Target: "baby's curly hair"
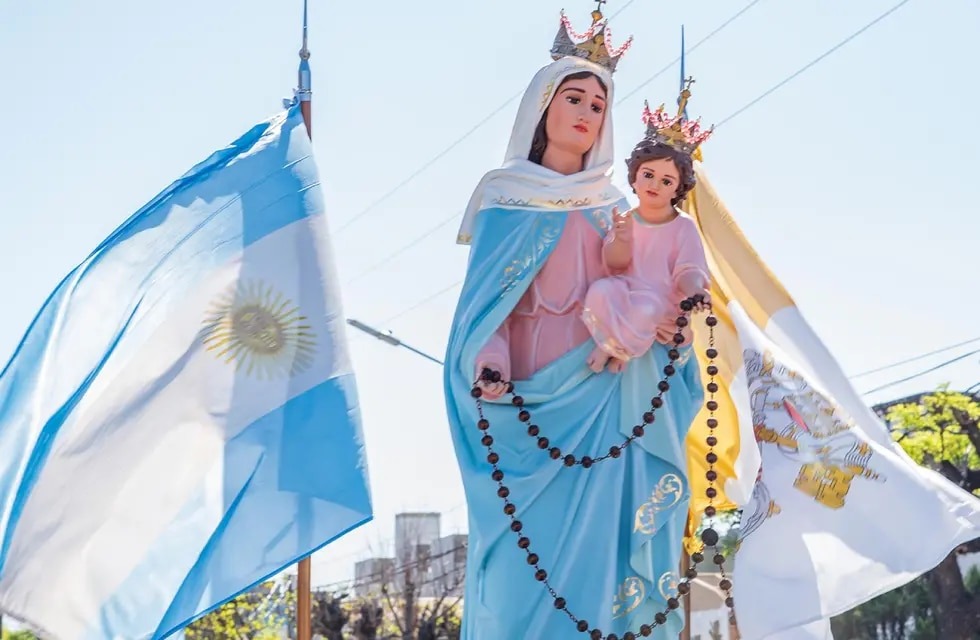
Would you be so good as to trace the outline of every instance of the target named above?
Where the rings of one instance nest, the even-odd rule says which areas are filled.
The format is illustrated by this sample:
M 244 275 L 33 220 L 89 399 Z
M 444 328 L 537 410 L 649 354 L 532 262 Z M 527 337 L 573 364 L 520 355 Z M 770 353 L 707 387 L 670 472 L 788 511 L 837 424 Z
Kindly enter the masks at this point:
M 643 140 L 636 145 L 631 155 L 626 161 L 628 169 L 628 180 L 631 187 L 635 184 L 637 173 L 641 165 L 651 160 L 670 159 L 678 169 L 680 182 L 675 197 L 671 200 L 674 205 L 682 201 L 694 187 L 696 182 L 692 159 L 689 155 L 668 145 L 647 140 Z

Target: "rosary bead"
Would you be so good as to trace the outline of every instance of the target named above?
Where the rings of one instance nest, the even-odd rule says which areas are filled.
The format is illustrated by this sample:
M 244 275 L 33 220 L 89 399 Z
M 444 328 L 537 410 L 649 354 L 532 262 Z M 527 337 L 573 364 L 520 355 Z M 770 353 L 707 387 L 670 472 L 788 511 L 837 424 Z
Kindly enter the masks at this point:
M 718 544 L 719 539 L 719 535 L 716 530 L 712 528 L 708 528 L 703 531 L 701 536 L 702 540 L 707 547 L 713 547 Z
M 530 539 L 526 537 L 521 537 L 518 541 L 519 548 L 524 549 L 528 549 L 530 545 Z
M 481 431 L 485 431 L 489 429 L 490 425 L 489 421 L 485 419 L 480 419 L 478 422 L 478 427 Z
M 644 427 L 640 425 L 633 426 L 632 432 L 634 436 L 639 438 L 644 436 L 645 431 Z
M 493 440 L 492 436 L 488 435 L 484 435 L 481 439 L 482 444 L 487 447 L 489 447 L 493 444 Z

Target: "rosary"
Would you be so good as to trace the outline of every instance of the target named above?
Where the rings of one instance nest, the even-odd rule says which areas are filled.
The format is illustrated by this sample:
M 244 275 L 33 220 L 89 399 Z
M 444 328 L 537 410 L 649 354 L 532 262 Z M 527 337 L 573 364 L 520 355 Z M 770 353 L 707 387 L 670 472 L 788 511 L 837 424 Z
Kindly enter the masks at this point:
M 704 550 L 713 551 L 713 562 L 720 568 L 722 579 L 718 585 L 726 594 L 725 604 L 730 610 L 730 620 L 734 621 L 734 600 L 731 594 L 732 584 L 724 569 L 725 557 L 718 546 L 720 537 L 714 526 L 716 511 L 713 501 L 718 492 L 714 485 L 718 475 L 713 466 L 719 459 L 713 448 L 719 443 L 715 433 L 718 423 L 714 413 L 719 406 L 714 397 L 719 388 L 715 378 L 719 371 L 714 362 L 719 353 L 714 346 L 714 328 L 717 324 L 717 318 L 709 312 L 706 321 L 709 331 L 709 346 L 705 353 L 709 363 L 705 370 L 709 377 L 706 389 L 708 396 L 705 406 L 710 413 L 707 422 L 711 434 L 705 439 L 710 451 L 705 456 L 710 469 L 705 474 L 710 486 L 705 492 L 710 501 L 703 514 L 711 523 L 701 532 L 702 550 L 691 555 L 691 564 L 677 587 L 678 595 L 690 594 L 692 582 L 698 575 L 697 566 L 705 560 Z M 619 458 L 625 448 L 644 435 L 646 428 L 654 422 L 656 410 L 664 405 L 663 395 L 670 389 L 669 378 L 677 372 L 674 363 L 681 357 L 677 347 L 686 340 L 680 331 L 689 324 L 688 316 L 695 305 L 703 302 L 703 296 L 697 295 L 680 302 L 681 315 L 675 320 L 679 331 L 673 335 L 674 347 L 667 352 L 670 363 L 663 368 L 664 377 L 658 384 L 658 393 L 651 401 L 651 409 L 643 414 L 642 423 L 633 427 L 631 436 L 619 445 L 611 446 L 607 454 L 597 457 L 565 455 L 540 433 L 540 427 L 531 423 L 531 414 L 524 406 L 524 398 L 514 393 L 514 384 L 508 380 L 506 384 L 507 393 L 512 396 L 511 402 L 518 410 L 518 420 L 529 425 L 526 433 L 537 440 L 537 446 L 554 460 L 560 461 L 568 468 L 578 465 L 586 469 L 606 460 Z M 606 635 L 598 628 L 591 628 L 587 620 L 580 619 L 568 609 L 566 599 L 557 593 L 548 580 L 548 573 L 540 567 L 538 554 L 530 550 L 531 540 L 524 534 L 522 522 L 515 516 L 517 508 L 509 499 L 511 490 L 504 484 L 504 473 L 497 467 L 501 457 L 493 449 L 494 438 L 489 434 L 490 424 L 483 413 L 482 389 L 475 385 L 470 392 L 476 401 L 479 417 L 477 426 L 483 434 L 481 441 L 488 451 L 487 460 L 492 467 L 491 477 L 498 484 L 497 494 L 504 502 L 503 512 L 511 519 L 510 529 L 518 536 L 517 546 L 527 554 L 527 562 L 535 571 L 535 579 L 543 584 L 553 599 L 554 607 L 568 616 L 579 632 L 589 633 L 590 640 L 621 640 L 614 632 Z M 666 610 L 657 613 L 650 623 L 641 625 L 638 636 L 649 637 L 655 628 L 666 623 L 668 612 L 680 608 L 678 597 L 669 597 Z M 501 382 L 500 372 L 484 369 L 481 373 L 481 381 Z M 636 640 L 637 634 L 631 631 L 623 635 L 622 640 Z

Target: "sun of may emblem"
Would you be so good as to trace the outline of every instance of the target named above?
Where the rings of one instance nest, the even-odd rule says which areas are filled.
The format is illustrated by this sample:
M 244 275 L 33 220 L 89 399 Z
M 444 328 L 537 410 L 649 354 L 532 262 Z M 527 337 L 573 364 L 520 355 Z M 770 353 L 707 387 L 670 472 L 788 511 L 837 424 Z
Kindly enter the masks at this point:
M 253 281 L 238 284 L 218 298 L 204 319 L 202 337 L 205 348 L 218 358 L 251 376 L 263 379 L 289 377 L 302 372 L 312 364 L 316 344 L 314 334 L 308 320 L 294 303 L 263 283 Z

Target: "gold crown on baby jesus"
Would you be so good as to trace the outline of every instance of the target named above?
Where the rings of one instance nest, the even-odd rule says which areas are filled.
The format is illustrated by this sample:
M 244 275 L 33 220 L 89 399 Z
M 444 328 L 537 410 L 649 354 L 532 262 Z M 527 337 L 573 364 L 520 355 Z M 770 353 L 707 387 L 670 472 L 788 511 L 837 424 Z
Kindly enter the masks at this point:
M 602 11 L 598 8 L 592 12 L 592 26 L 583 34 L 577 34 L 572 28 L 570 21 L 562 10 L 560 27 L 551 50 L 552 58 L 557 61 L 563 57 L 569 56 L 584 59 L 604 67 L 613 73 L 619 60 L 630 46 L 633 40 L 632 36 L 620 47 L 614 50 L 610 49 L 608 37 L 610 33 L 607 22 L 603 17 Z M 599 5 L 603 4 L 606 0 L 600 0 Z
M 686 118 L 684 113 L 691 94 L 690 86 L 695 80 L 689 77 L 685 81 L 685 85 L 679 96 L 677 115 L 672 117 L 666 113 L 663 103 L 655 111 L 651 111 L 648 102 L 645 103 L 642 119 L 647 128 L 645 139 L 655 143 L 670 146 L 691 156 L 698 147 L 713 134 L 713 126 L 705 131 L 701 129 L 700 118 L 693 121 Z

